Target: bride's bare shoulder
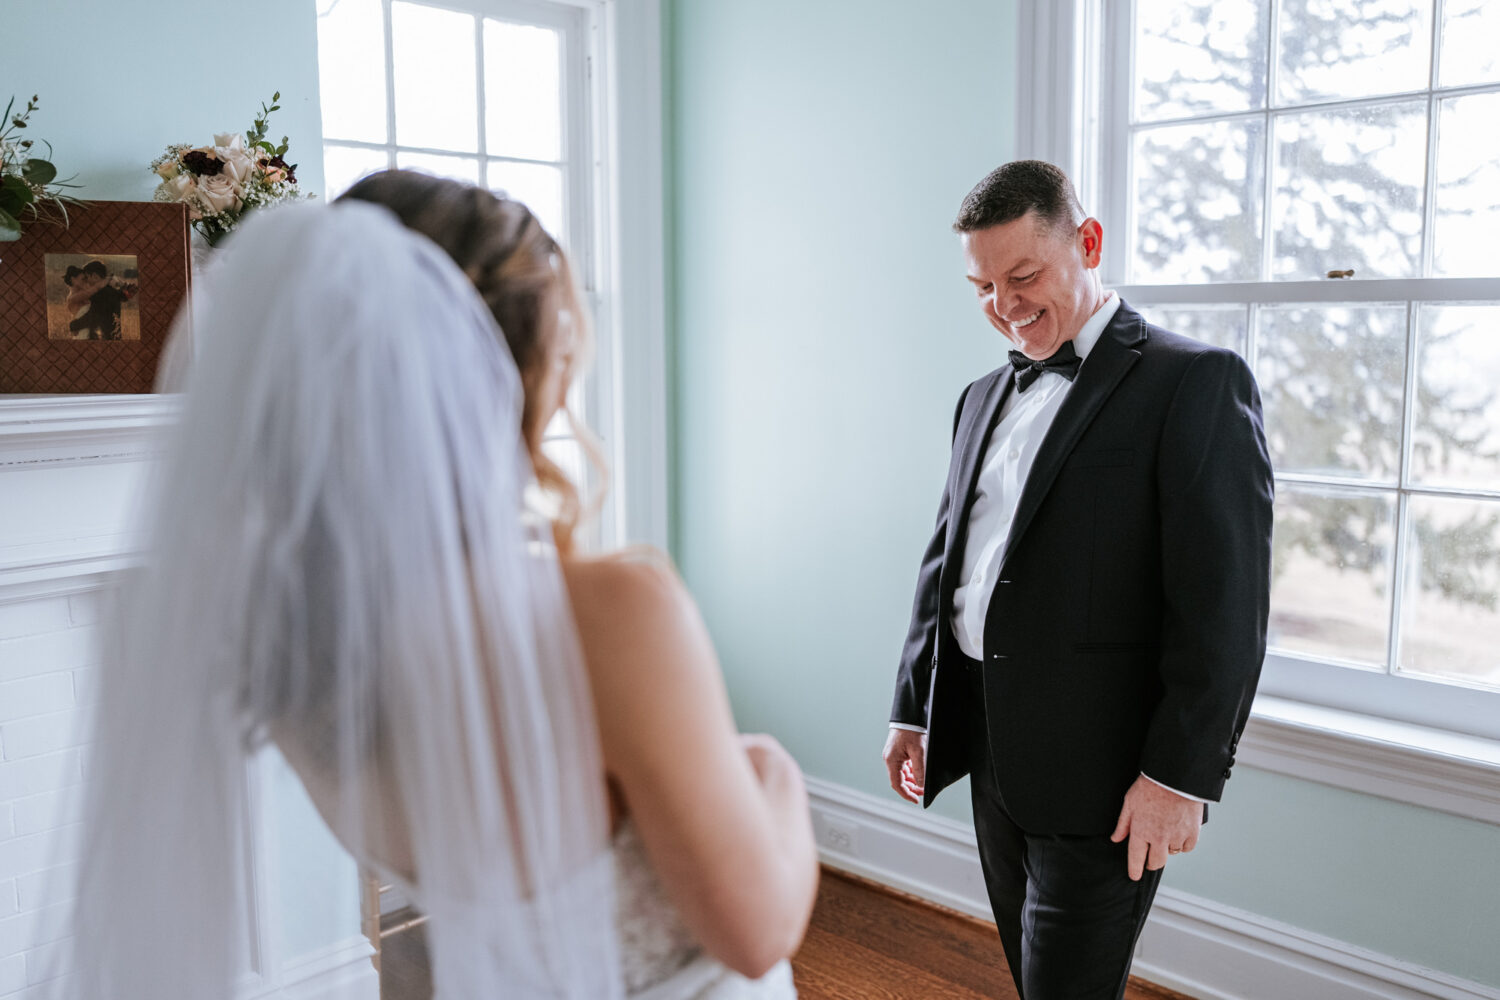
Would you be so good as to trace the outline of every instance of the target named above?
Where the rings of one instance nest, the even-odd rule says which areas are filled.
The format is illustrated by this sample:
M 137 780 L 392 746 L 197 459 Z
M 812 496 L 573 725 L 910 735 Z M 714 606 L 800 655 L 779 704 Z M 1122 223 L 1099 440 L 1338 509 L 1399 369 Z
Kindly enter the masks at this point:
M 685 614 L 696 622 L 696 610 L 670 558 L 657 548 L 637 546 L 602 556 L 572 557 L 562 560 L 562 566 L 578 625 L 586 644 L 593 638 L 618 638 L 620 630 L 637 631 L 649 627 L 658 629 Z

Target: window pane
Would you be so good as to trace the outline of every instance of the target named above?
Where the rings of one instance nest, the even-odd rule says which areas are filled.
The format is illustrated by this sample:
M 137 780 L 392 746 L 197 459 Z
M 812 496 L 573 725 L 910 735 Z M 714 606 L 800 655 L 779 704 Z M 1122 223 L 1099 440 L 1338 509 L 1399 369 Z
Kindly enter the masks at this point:
M 1243 355 L 1246 329 L 1246 306 L 1236 304 L 1232 305 L 1162 305 L 1147 307 L 1148 320 L 1166 329 L 1216 346 L 1228 348 Z
M 582 492 L 587 487 L 587 462 L 580 444 L 575 438 L 570 437 L 545 440 L 542 446 L 543 453 L 559 466 L 573 484 Z
M 1259 309 L 1256 374 L 1263 393 L 1268 442 L 1274 467 L 1280 472 L 1341 476 L 1394 483 L 1399 469 L 1399 448 L 1403 410 L 1406 308 L 1400 305 L 1276 306 Z
M 402 151 L 398 151 L 396 159 L 398 168 L 418 170 L 436 176 L 449 178 L 471 184 L 479 184 L 479 159 L 472 157 L 463 157 Z
M 384 25 L 380 0 L 321 0 L 317 23 L 320 100 L 324 138 L 383 143 L 387 141 L 387 124 Z M 333 190 L 331 179 L 327 186 Z
M 563 183 L 561 170 L 554 167 L 532 164 L 504 162 L 491 162 L 489 166 L 488 185 L 492 190 L 524 203 L 533 213 L 549 233 L 561 243 L 566 244 L 567 234 L 564 228 Z
M 472 15 L 399 1 L 391 3 L 396 114 L 396 138 L 399 144 L 473 153 L 478 151 L 478 127 L 475 22 Z
M 562 127 L 560 64 L 562 43 L 557 30 L 486 20 L 484 24 L 486 119 L 487 151 L 495 155 L 556 161 L 562 158 L 561 137 Z
M 1332 269 L 1355 269 L 1357 278 L 1415 276 L 1420 258 L 1426 135 L 1426 102 L 1405 103 L 1290 115 L 1277 118 L 1272 227 L 1275 233 L 1273 277 L 1312 281 Z
M 1500 116 L 1500 92 L 1448 99 L 1440 102 L 1436 197 L 1434 227 L 1434 274 L 1448 276 L 1500 276 L 1500 254 L 1494 253 L 1493 238 L 1500 225 Z
M 1142 130 L 1136 134 L 1134 146 L 1134 224 L 1131 281 L 1164 283 L 1259 279 L 1261 267 L 1264 140 L 1262 123 L 1257 121 L 1181 125 Z
M 1269 0 L 1225 4 L 1216 0 L 1139 0 L 1136 7 L 1136 119 L 1166 119 L 1207 112 L 1241 111 L 1264 107 L 1266 91 L 1266 35 L 1269 19 Z
M 1442 87 L 1489 82 L 1500 80 L 1500 47 L 1495 40 L 1500 39 L 1500 5 L 1493 0 L 1444 0 L 1439 80 Z
M 1431 50 L 1432 0 L 1284 0 L 1280 13 L 1278 49 L 1280 64 L 1278 98 L 1282 103 L 1321 98 L 1351 98 L 1421 89 L 1428 85 Z
M 1477 305 L 1423 305 L 1418 312 L 1418 387 L 1411 461 L 1411 480 L 1420 485 L 1500 491 L 1500 303 Z
M 1278 484 L 1273 535 L 1273 574 L 1268 642 L 1276 649 L 1377 665 L 1386 663 L 1395 521 L 1394 497 L 1326 488 Z
M 1411 520 L 1399 661 L 1402 670 L 1500 687 L 1500 566 L 1500 502 L 1412 496 L 1408 514 Z
M 340 195 L 357 180 L 369 173 L 386 169 L 388 165 L 387 154 L 382 150 L 332 145 L 324 145 L 325 201 L 330 201 Z

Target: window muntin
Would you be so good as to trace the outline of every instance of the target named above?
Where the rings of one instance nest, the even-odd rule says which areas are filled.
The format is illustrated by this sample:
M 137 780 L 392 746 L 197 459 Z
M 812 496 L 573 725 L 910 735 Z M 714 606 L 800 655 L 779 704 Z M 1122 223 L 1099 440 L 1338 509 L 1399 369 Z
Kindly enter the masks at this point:
M 1270 646 L 1264 691 L 1500 737 L 1497 712 L 1475 709 L 1500 687 L 1500 398 L 1500 257 L 1484 247 L 1500 222 L 1500 58 L 1500 6 L 1476 0 L 1099 0 L 1104 56 L 1097 148 L 1111 283 L 1156 322 L 1245 355 L 1261 383 L 1278 486 Z M 1328 280 L 1325 272 L 1350 268 L 1354 280 Z
M 569 393 L 569 405 L 598 435 L 610 438 L 609 368 L 615 353 L 609 301 L 601 290 L 608 276 L 599 254 L 606 183 L 592 149 L 602 131 L 601 104 L 591 74 L 598 16 L 586 2 L 566 0 L 319 0 L 318 29 L 323 118 L 325 187 L 330 200 L 368 173 L 396 166 L 484 186 L 523 202 L 569 252 L 575 276 L 594 311 L 598 350 L 593 371 Z M 544 449 L 577 483 L 586 498 L 598 487 L 598 478 L 561 415 L 544 433 Z M 613 537 L 620 511 L 610 508 L 591 524 L 584 543 L 599 546 Z

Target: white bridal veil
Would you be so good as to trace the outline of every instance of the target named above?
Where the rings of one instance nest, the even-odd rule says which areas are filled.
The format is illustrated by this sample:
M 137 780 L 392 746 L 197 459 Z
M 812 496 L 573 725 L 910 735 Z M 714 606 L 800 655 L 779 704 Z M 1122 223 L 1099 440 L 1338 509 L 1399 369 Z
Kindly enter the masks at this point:
M 619 996 L 607 811 L 593 710 L 566 594 L 549 536 L 524 518 L 522 493 L 532 473 L 520 433 L 522 384 L 499 330 L 469 282 L 440 250 L 373 205 L 346 204 L 268 211 L 232 239 L 199 297 L 194 356 L 182 408 L 146 504 L 144 564 L 121 584 L 90 765 L 76 924 L 66 995 L 93 1000 L 223 999 L 238 995 L 248 970 L 246 917 L 254 890 L 244 866 L 245 763 L 268 740 L 280 746 L 331 827 L 354 856 L 403 881 L 429 918 L 428 935 L 437 997 L 607 999 Z

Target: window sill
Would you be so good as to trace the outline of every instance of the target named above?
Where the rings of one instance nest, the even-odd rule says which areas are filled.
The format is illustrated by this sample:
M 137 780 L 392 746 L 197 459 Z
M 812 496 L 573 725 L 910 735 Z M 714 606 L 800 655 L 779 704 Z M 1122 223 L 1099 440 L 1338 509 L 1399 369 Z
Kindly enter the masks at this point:
M 1257 696 L 1251 717 L 1239 743 L 1237 762 L 1253 768 L 1309 780 L 1494 824 L 1500 826 L 1500 742 L 1266 695 Z

